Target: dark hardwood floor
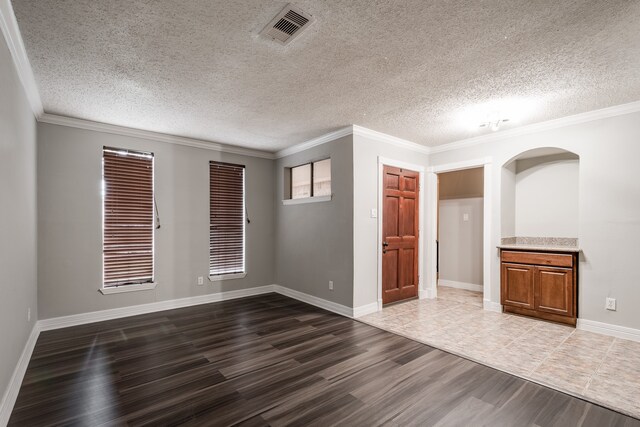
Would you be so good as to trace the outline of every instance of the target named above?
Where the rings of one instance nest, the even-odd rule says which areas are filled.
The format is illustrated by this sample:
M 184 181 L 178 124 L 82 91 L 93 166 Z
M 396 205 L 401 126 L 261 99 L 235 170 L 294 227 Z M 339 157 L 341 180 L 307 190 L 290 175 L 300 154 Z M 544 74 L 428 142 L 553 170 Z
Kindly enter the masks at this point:
M 25 426 L 64 425 L 200 425 L 211 426 L 318 425 L 370 426 L 379 425 L 598 426 L 640 426 L 640 421 L 470 361 L 280 295 L 271 294 L 97 323 L 41 333 L 10 420 L 10 425 Z

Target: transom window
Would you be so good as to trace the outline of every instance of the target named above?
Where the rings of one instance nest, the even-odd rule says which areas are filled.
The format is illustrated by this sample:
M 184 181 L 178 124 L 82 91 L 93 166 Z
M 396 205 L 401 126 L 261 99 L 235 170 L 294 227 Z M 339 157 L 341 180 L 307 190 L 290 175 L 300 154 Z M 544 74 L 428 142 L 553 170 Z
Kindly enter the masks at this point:
M 326 159 L 291 168 L 291 199 L 296 199 L 314 197 L 327 196 L 331 196 L 331 159 Z

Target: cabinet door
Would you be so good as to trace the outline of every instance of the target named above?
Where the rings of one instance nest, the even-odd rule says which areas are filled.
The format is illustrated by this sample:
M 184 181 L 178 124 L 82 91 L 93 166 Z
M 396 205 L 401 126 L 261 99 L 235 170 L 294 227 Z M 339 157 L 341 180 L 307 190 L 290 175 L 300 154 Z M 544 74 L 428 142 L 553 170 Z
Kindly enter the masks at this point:
M 568 268 L 544 267 L 536 267 L 534 284 L 535 292 L 535 309 L 539 311 L 544 312 L 567 316 L 574 316 L 573 272 L 573 270 Z
M 501 286 L 501 304 L 530 309 L 534 309 L 534 273 L 535 267 L 526 265 L 506 263 L 502 263 Z

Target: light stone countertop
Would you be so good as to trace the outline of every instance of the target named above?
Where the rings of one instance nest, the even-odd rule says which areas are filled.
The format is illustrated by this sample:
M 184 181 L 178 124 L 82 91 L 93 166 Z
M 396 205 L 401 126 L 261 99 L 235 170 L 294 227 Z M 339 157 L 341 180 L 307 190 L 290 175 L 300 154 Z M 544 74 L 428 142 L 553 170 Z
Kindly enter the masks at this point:
M 535 237 L 509 237 L 501 239 L 501 244 L 496 247 L 501 249 L 530 250 L 534 251 L 565 252 L 580 252 L 577 238 Z
M 512 244 L 508 245 L 498 245 L 497 248 L 504 249 L 525 250 L 538 251 L 561 252 L 580 252 L 580 248 L 576 247 L 566 246 L 548 246 L 538 245 L 516 244 Z

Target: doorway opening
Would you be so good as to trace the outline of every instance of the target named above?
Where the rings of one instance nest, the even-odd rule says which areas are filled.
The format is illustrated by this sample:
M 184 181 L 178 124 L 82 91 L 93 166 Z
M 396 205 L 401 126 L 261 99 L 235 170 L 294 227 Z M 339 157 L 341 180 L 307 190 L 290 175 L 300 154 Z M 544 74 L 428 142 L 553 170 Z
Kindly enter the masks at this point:
M 436 273 L 438 298 L 483 308 L 484 289 L 484 167 L 474 168 L 438 173 L 437 210 L 437 252 Z

